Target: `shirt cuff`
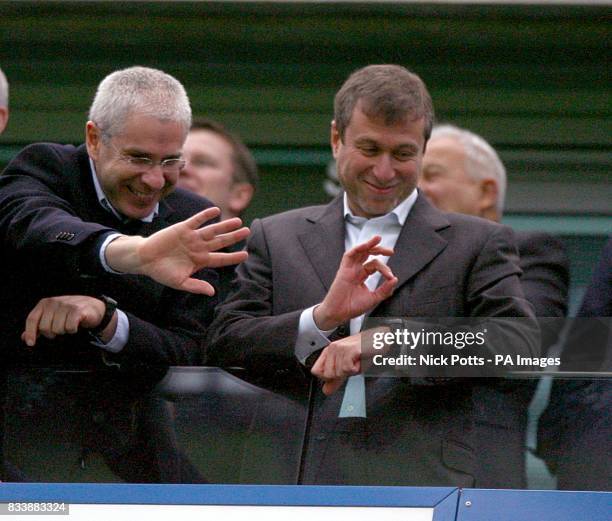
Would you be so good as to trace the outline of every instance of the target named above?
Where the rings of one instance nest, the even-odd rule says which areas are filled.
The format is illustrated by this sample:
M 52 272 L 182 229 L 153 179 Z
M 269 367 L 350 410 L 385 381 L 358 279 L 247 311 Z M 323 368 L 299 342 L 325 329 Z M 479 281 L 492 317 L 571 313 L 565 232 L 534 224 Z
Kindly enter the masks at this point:
M 299 322 L 297 338 L 294 351 L 296 357 L 300 363 L 305 364 L 306 359 L 313 353 L 326 347 L 330 342 L 328 338 L 337 328 L 327 331 L 323 331 L 318 328 L 314 320 L 313 311 L 316 306 L 312 306 L 301 313 Z
M 92 344 L 105 350 L 110 352 L 117 353 L 123 349 L 127 343 L 129 336 L 129 321 L 126 314 L 117 308 L 118 321 L 115 333 L 111 340 L 106 344 L 97 340 L 92 340 Z
M 111 268 L 108 264 L 106 260 L 106 250 L 109 244 L 114 240 L 122 236 L 122 234 L 118 233 L 112 233 L 107 236 L 103 242 L 100 248 L 99 255 L 100 261 L 104 269 L 108 272 L 115 274 L 124 274 Z

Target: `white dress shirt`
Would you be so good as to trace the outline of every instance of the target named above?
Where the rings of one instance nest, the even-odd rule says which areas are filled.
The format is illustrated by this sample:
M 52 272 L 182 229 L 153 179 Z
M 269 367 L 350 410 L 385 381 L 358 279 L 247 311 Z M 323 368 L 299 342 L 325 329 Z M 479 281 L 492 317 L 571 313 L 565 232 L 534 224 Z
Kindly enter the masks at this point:
M 346 192 L 344 196 L 345 245 L 345 252 L 377 235 L 382 237 L 380 245 L 392 249 L 395 245 L 405 221 L 417 198 L 418 194 L 416 188 L 406 199 L 386 215 L 369 219 L 353 215 L 349 207 Z M 295 348 L 295 355 L 303 365 L 310 354 L 327 346 L 330 342 L 328 338 L 334 331 L 322 331 L 316 326 L 313 315 L 315 305 L 303 311 L 300 317 L 298 332 Z M 344 399 L 339 412 L 339 417 L 366 417 L 366 410 L 364 376 L 360 374 L 349 378 L 345 391 Z M 350 319 L 350 335 L 356 334 L 361 330 L 364 315 Z M 380 272 L 375 272 L 366 280 L 366 284 L 372 291 L 376 288 L 380 280 Z M 381 262 L 387 263 L 389 257 L 383 256 L 378 256 Z

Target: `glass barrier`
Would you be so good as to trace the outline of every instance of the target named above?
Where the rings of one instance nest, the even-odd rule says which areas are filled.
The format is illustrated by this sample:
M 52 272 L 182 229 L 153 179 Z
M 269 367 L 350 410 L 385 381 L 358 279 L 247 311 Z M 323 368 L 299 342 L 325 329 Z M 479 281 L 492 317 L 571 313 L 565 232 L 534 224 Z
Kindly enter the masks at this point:
M 87 371 L 65 371 L 54 369 L 22 369 L 9 372 L 4 445 L 5 481 L 58 482 L 124 482 L 291 484 L 405 485 L 588 490 L 612 491 L 610 455 L 612 379 L 595 374 L 569 377 L 554 375 L 525 378 L 494 378 L 422 383 L 406 378 L 366 378 L 368 418 L 338 417 L 338 411 L 345 398 L 341 392 L 326 398 L 317 387 L 266 388 L 217 368 L 201 367 L 172 367 L 154 391 L 130 398 L 117 390 L 114 379 Z

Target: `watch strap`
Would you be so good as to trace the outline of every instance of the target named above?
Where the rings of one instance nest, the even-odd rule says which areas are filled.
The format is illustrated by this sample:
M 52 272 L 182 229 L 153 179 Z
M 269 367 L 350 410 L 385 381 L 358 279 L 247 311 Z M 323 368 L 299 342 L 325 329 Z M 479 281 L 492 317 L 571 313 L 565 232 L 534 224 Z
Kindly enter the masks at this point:
M 99 335 L 108 325 L 110 323 L 117 308 L 117 302 L 113 299 L 105 295 L 100 295 L 95 297 L 104 302 L 105 306 L 105 311 L 101 321 L 99 325 L 89 330 L 90 333 L 95 336 Z

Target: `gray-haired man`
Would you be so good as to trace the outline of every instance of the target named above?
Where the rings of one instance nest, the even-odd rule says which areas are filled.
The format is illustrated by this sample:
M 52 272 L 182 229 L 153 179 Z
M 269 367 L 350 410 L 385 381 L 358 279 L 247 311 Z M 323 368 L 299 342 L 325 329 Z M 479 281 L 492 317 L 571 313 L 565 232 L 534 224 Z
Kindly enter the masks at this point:
M 4 332 L 3 362 L 9 365 L 54 364 L 120 370 L 116 375 L 102 377 L 113 382 L 109 387 L 92 382 L 88 389 L 97 397 L 88 409 L 99 419 L 111 411 L 153 385 L 168 365 L 186 365 L 200 362 L 202 337 L 212 317 L 216 299 L 211 297 L 218 280 L 213 268 L 239 262 L 247 257 L 245 252 L 216 253 L 249 234 L 238 218 L 201 227 L 206 221 L 217 218 L 220 212 L 209 201 L 175 187 L 183 163 L 181 149 L 191 123 L 191 109 L 184 88 L 174 77 L 154 69 L 134 67 L 110 73 L 99 85 L 85 128 L 86 143 L 78 147 L 50 144 L 35 144 L 24 149 L 7 167 L 0 179 L 0 241 L 3 253 L 0 265 L 7 276 L 0 299 L 0 323 Z M 163 472 L 155 473 L 145 464 L 143 473 L 128 474 L 127 479 L 144 481 L 164 479 Z M 100 438 L 94 435 L 82 442 L 96 450 Z
M 1 68 L 0 69 L 0 135 L 4 131 L 8 122 L 9 114 L 9 87 L 7 79 Z
M 423 172 L 418 186 L 434 205 L 444 211 L 461 213 L 499 222 L 503 213 L 507 183 L 505 167 L 493 147 L 477 134 L 453 125 L 446 124 L 434 127 L 423 161 Z M 476 439 L 482 456 L 478 461 L 477 478 L 494 488 L 522 488 L 526 487 L 525 464 L 525 445 L 527 410 L 534 388 L 534 382 L 515 381 L 504 386 L 482 385 L 475 388 L 474 395 L 476 415 Z M 515 232 L 522 272 L 521 285 L 526 298 L 533 306 L 537 316 L 562 318 L 566 315 L 569 278 L 569 263 L 561 242 L 545 233 L 537 232 Z M 556 341 L 561 322 L 551 321 L 542 323 L 542 352 Z

